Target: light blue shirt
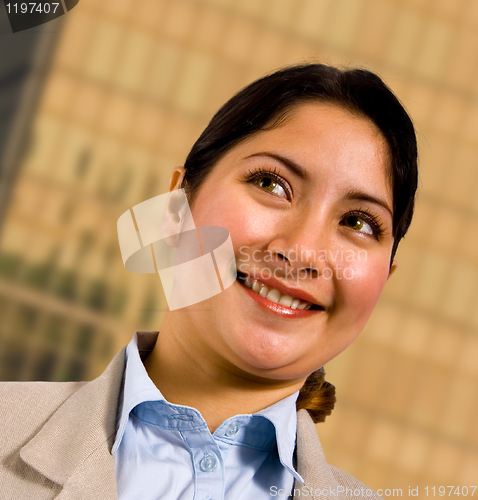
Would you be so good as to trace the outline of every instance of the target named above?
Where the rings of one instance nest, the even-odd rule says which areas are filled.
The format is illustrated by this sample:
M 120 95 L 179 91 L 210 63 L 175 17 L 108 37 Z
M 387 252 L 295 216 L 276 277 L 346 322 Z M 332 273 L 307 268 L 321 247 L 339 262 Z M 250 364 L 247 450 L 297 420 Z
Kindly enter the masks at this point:
M 136 333 L 126 350 L 126 364 L 123 390 L 119 401 L 116 439 L 112 451 L 115 456 L 118 500 L 177 500 L 248 500 L 271 499 L 271 493 L 281 490 L 289 493 L 279 497 L 276 493 L 275 498 L 287 498 L 293 487 L 294 478 L 303 481 L 294 468 L 293 463 L 297 424 L 295 404 L 298 392 L 253 415 L 240 415 L 227 419 L 211 434 L 201 414 L 194 408 L 168 403 L 149 377 L 145 369 L 138 350 L 138 338 Z

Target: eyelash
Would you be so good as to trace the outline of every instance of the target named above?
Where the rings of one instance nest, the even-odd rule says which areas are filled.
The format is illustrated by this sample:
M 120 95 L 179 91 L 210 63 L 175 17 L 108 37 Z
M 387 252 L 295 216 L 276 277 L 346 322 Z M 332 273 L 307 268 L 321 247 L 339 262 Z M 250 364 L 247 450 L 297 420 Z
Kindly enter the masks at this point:
M 262 177 L 267 177 L 273 180 L 283 188 L 286 193 L 288 201 L 292 201 L 292 190 L 288 182 L 279 175 L 278 175 L 276 167 L 270 168 L 265 169 L 259 166 L 256 170 L 249 170 L 246 176 L 246 181 L 252 183 L 256 180 Z
M 256 180 L 262 177 L 268 177 L 278 183 L 283 188 L 287 195 L 288 201 L 291 201 L 292 197 L 292 190 L 288 182 L 283 179 L 280 175 L 278 175 L 276 167 L 264 169 L 260 167 L 254 170 L 249 170 L 246 176 L 246 181 L 252 183 Z M 344 221 L 347 217 L 354 216 L 361 218 L 372 227 L 373 237 L 379 240 L 384 236 L 385 230 L 378 216 L 373 214 L 366 208 L 359 208 L 361 209 L 349 212 L 343 216 L 342 221 Z
M 367 223 L 371 226 L 375 239 L 380 240 L 384 236 L 385 232 L 384 225 L 380 221 L 379 217 L 370 212 L 367 208 L 361 208 L 358 210 L 356 210 L 346 213 L 342 219 L 342 221 L 346 220 L 349 216 L 355 216 L 363 219 Z

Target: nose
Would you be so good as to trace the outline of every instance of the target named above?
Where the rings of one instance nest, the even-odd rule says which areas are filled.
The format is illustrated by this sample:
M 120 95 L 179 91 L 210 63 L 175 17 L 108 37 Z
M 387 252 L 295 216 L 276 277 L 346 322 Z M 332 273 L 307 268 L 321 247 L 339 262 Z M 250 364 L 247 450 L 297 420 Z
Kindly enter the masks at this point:
M 316 222 L 312 224 L 300 223 L 293 226 L 284 226 L 280 233 L 276 235 L 267 247 L 267 252 L 271 255 L 274 265 L 285 270 L 300 273 L 304 277 L 316 278 L 324 274 L 325 269 L 329 267 L 327 258 L 329 246 L 327 232 L 325 227 L 319 227 Z
M 271 254 L 275 262 L 280 262 L 278 267 L 282 267 L 286 270 L 295 270 L 302 273 L 312 278 L 318 278 L 322 273 L 321 269 L 314 264 L 313 259 L 301 258 L 303 257 L 298 258 L 296 256 L 306 252 L 296 252 L 294 249 L 290 250 L 283 249 L 273 250 L 269 248 L 268 250 Z

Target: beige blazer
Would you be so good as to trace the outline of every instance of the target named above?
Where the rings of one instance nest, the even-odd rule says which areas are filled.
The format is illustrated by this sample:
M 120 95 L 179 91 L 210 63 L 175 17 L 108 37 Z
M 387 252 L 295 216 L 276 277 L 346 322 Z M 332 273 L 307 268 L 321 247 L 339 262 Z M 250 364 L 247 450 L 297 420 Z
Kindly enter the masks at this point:
M 8 382 L 0 383 L 0 499 L 5 500 L 111 500 L 116 499 L 115 461 L 110 452 L 115 436 L 117 402 L 123 376 L 125 350 L 123 347 L 100 377 L 88 383 Z M 298 413 L 297 444 L 297 465 L 299 474 L 305 479 L 305 485 L 296 482 L 294 498 L 341 499 L 381 499 L 378 495 L 354 478 L 326 463 L 314 424 L 306 411 L 301 409 Z M 345 487 L 354 491 L 347 494 Z

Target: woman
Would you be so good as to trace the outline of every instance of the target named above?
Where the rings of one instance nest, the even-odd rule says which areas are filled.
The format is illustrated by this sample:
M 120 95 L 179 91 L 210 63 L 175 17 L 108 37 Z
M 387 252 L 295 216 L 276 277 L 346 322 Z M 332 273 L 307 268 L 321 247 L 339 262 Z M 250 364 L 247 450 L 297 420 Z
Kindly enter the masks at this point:
M 138 334 L 124 351 L 120 352 L 103 376 L 89 384 L 2 387 L 7 405 L 12 437 L 4 446 L 7 454 L 2 479 L 9 494 L 20 488 L 28 498 L 51 498 L 52 490 L 69 498 L 115 498 L 114 477 L 117 483 L 118 498 L 242 499 L 299 496 L 322 498 L 378 498 L 369 488 L 325 463 L 312 421 L 320 422 L 331 412 L 335 399 L 333 386 L 323 380 L 323 365 L 350 345 L 364 327 L 394 266 L 394 254 L 411 221 L 417 180 L 417 148 L 413 126 L 403 107 L 377 76 L 364 70 L 343 71 L 317 64 L 285 68 L 246 87 L 220 109 L 191 150 L 183 167 L 174 169 L 170 189 L 184 188 L 196 226 L 222 226 L 229 231 L 235 252 L 238 279 L 224 291 L 198 304 L 166 313 L 160 334 Z M 20 432 L 14 422 L 21 418 L 29 424 Z

